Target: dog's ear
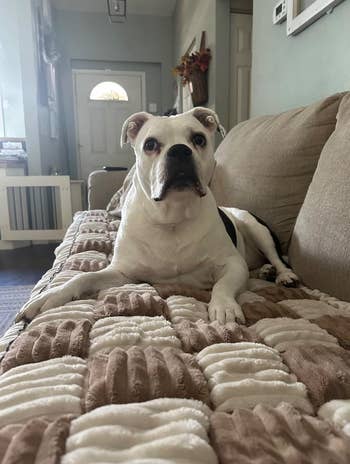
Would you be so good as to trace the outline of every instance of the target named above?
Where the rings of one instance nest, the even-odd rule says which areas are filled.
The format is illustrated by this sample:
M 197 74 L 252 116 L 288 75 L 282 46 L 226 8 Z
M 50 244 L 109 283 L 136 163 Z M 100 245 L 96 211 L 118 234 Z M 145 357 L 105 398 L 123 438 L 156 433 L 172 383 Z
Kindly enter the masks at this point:
M 220 132 L 223 139 L 226 134 L 224 127 L 220 123 L 219 118 L 216 112 L 210 109 L 203 107 L 196 107 L 190 111 L 196 119 L 198 119 L 201 124 L 205 127 L 211 132 L 213 133 L 216 131 Z
M 154 116 L 146 112 L 140 112 L 132 115 L 125 121 L 122 127 L 120 144 L 122 148 L 124 144 L 129 142 L 133 146 L 136 137 L 142 127 L 149 119 Z

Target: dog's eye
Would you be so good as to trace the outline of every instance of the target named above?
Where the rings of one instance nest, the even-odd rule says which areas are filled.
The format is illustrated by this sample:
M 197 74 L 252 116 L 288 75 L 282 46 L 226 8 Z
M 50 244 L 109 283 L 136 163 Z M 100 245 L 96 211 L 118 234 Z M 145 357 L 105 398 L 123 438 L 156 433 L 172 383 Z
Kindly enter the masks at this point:
M 158 141 L 154 138 L 148 138 L 144 144 L 144 151 L 151 152 L 155 151 L 157 150 L 159 146 Z
M 193 144 L 197 146 L 204 147 L 206 144 L 206 140 L 205 136 L 199 133 L 193 135 L 192 140 Z

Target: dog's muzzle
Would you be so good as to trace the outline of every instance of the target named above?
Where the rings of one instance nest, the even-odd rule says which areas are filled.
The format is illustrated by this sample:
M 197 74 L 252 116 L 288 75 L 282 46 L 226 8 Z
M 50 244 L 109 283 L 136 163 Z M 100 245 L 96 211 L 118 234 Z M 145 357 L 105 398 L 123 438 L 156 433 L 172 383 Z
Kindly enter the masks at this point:
M 206 190 L 202 185 L 199 179 L 193 157 L 192 150 L 187 145 L 181 144 L 175 144 L 167 152 L 162 186 L 158 195 L 153 199 L 156 201 L 162 201 L 169 190 L 182 191 L 188 189 L 192 190 L 201 197 L 206 196 Z

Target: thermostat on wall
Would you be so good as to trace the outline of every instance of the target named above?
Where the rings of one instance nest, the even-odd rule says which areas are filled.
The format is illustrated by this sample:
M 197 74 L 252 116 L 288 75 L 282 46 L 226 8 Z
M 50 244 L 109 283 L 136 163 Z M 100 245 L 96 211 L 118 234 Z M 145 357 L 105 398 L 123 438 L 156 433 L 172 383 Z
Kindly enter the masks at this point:
M 275 6 L 273 10 L 273 24 L 279 24 L 286 20 L 287 14 L 286 4 L 286 0 L 280 0 Z

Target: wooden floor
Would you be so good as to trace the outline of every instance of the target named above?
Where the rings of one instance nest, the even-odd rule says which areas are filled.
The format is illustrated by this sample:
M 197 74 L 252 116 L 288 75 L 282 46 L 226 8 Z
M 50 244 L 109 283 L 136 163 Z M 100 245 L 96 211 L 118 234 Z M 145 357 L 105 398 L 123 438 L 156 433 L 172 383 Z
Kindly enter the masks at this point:
M 49 244 L 47 245 L 38 245 L 12 250 L 0 250 L 0 286 L 25 285 L 35 284 L 48 269 L 50 269 L 54 260 L 54 251 L 58 244 Z

